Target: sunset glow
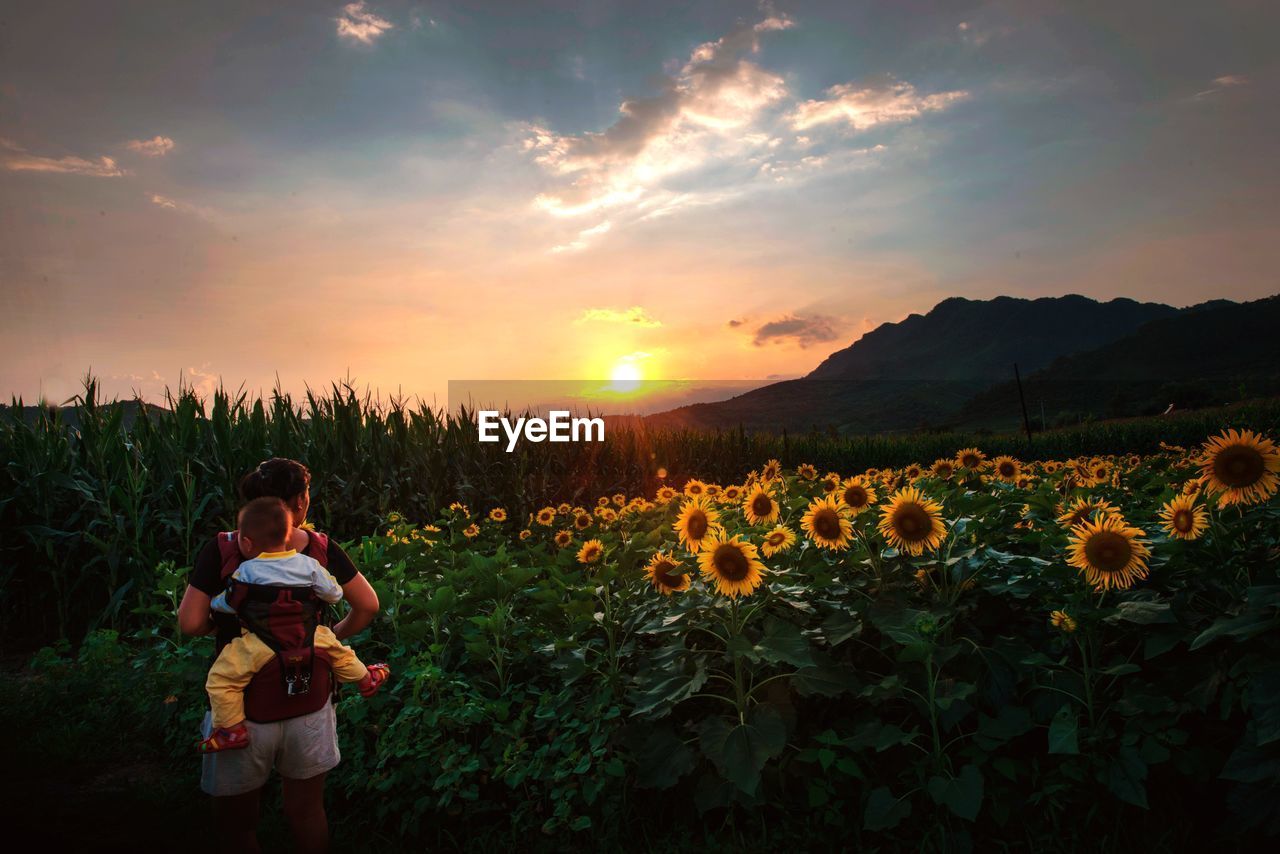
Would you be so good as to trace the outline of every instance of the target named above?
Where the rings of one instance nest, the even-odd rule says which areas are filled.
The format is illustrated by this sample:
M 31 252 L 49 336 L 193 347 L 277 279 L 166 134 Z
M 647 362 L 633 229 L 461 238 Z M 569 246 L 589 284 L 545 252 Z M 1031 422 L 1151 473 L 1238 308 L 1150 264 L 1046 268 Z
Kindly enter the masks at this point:
M 605 3 L 589 15 L 481 13 L 463 6 L 387 2 L 310 6 L 227 3 L 219 13 L 155 3 L 168 35 L 157 40 L 96 3 L 69 17 L 39 3 L 14 8 L 5 26 L 41 37 L 11 39 L 0 54 L 0 277 L 5 295 L 0 393 L 65 400 L 91 367 L 108 393 L 160 399 L 165 385 L 299 391 L 337 378 L 442 403 L 449 379 L 607 378 L 620 384 L 665 377 L 758 380 L 802 375 L 867 331 L 955 296 L 1121 295 L 1186 306 L 1206 293 L 1246 300 L 1270 294 L 1279 257 L 1274 169 L 1274 55 L 1261 45 L 1205 38 L 1178 7 L 1079 9 L 1071 4 L 942 7 L 921 15 L 909 5 L 808 2 L 644 7 Z M 1274 13 L 1222 13 L 1230 31 L 1266 33 Z

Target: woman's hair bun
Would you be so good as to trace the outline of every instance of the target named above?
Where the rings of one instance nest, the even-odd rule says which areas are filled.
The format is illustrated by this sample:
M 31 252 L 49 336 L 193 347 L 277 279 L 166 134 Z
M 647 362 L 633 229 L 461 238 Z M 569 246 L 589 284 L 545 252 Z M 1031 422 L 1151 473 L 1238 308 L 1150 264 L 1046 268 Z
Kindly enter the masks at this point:
M 311 478 L 309 470 L 300 462 L 285 458 L 275 457 L 264 461 L 240 479 L 239 490 L 242 500 L 249 501 L 262 497 L 276 497 L 288 502 L 300 495 L 308 488 Z

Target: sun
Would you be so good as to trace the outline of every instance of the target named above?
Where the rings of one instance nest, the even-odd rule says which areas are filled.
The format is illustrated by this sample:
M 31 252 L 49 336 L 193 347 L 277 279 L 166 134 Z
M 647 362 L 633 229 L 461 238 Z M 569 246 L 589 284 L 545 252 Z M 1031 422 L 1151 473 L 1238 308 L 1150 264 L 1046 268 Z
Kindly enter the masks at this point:
M 623 359 L 616 363 L 610 374 L 610 386 L 614 391 L 627 392 L 634 391 L 644 378 L 640 366 L 632 359 Z

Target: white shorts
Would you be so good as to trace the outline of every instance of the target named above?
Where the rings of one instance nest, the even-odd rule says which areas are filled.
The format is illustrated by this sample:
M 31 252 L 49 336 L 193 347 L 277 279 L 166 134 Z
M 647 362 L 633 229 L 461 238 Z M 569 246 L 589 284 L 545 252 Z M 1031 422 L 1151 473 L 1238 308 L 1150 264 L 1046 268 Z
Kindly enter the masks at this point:
M 250 733 L 250 744 L 244 748 L 206 754 L 202 757 L 201 788 L 205 793 L 215 796 L 239 795 L 261 788 L 268 780 L 273 767 L 284 777 L 301 780 L 310 778 L 335 768 L 340 763 L 335 712 L 331 700 L 321 709 L 306 715 L 270 723 L 244 722 Z M 211 731 L 211 715 L 207 711 L 201 725 L 201 738 L 207 738 Z

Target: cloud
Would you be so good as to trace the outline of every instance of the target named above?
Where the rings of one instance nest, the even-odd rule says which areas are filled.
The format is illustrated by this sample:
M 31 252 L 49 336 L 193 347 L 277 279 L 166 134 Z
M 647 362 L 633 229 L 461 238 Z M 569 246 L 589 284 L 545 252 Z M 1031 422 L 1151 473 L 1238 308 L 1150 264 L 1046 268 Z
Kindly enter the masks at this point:
M 586 248 L 589 244 L 589 239 L 608 232 L 611 228 L 611 222 L 606 221 L 595 226 L 579 231 L 576 239 L 568 243 L 555 246 L 549 251 L 554 254 L 569 251 L 576 251 Z
M 939 111 L 969 97 L 969 92 L 961 90 L 922 95 L 909 83 L 884 76 L 876 80 L 862 84 L 852 83 L 838 84 L 828 88 L 824 99 L 804 101 L 790 116 L 791 125 L 797 130 L 804 130 L 823 124 L 845 122 L 858 132 L 881 124 L 908 122 L 928 112 Z
M 755 346 L 760 347 L 772 343 L 794 343 L 803 349 L 814 344 L 835 340 L 840 337 L 836 319 L 826 316 L 800 317 L 791 315 L 764 324 L 756 330 L 753 340 Z
M 137 153 L 150 157 L 157 157 L 164 156 L 172 150 L 175 144 L 173 139 L 158 135 L 149 140 L 132 140 L 126 143 L 126 148 Z
M 364 0 L 358 2 L 350 3 L 343 7 L 342 11 L 336 19 L 338 36 L 369 45 L 393 27 L 392 23 L 368 10 Z
M 866 84 L 848 83 L 830 87 L 822 100 L 799 101 L 791 92 L 785 78 L 757 64 L 763 37 L 795 27 L 793 20 L 765 8 L 763 21 L 739 24 L 722 37 L 697 45 L 684 60 L 669 60 L 656 82 L 656 94 L 621 100 L 618 118 L 603 130 L 562 135 L 538 120 L 516 123 L 518 155 L 540 168 L 551 181 L 532 199 L 533 208 L 556 219 L 568 220 L 606 213 L 615 231 L 697 207 L 723 204 L 771 187 L 795 185 L 872 165 L 885 145 L 851 148 L 842 125 L 863 128 L 874 124 L 901 123 L 969 97 L 967 92 L 917 93 L 911 84 L 887 78 Z M 581 233 L 570 232 L 548 251 L 558 253 L 583 250 L 591 244 Z
M 32 154 L 12 141 L 0 139 L 0 148 L 8 154 L 0 154 L 0 165 L 10 171 L 23 171 L 65 174 L 74 174 L 98 177 L 119 177 L 129 173 L 119 167 L 114 159 L 104 156 L 94 159 L 89 159 L 73 156 L 66 156 L 58 158 Z
M 579 324 L 590 322 L 603 322 L 618 323 L 636 326 L 643 328 L 657 328 L 662 326 L 662 322 L 654 318 L 642 306 L 633 306 L 624 310 L 618 310 L 607 308 L 587 308 L 574 323 Z
M 1229 74 L 1217 77 L 1211 81 L 1212 85 L 1210 88 L 1199 92 L 1192 96 L 1193 101 L 1212 96 L 1228 89 L 1247 85 L 1250 81 L 1246 76 L 1240 75 Z
M 761 34 L 793 27 L 789 19 L 772 15 L 753 25 L 741 24 L 722 38 L 696 46 L 687 61 L 662 78 L 658 95 L 624 100 L 619 107 L 620 117 L 604 131 L 562 136 L 536 123 L 524 126 L 523 151 L 548 173 L 566 178 L 567 185 L 535 197 L 535 206 L 556 216 L 578 216 L 592 211 L 633 204 L 661 184 L 664 179 L 694 170 L 717 158 L 732 157 L 761 144 L 760 136 L 744 142 L 742 131 L 754 123 L 762 111 L 787 97 L 787 86 L 781 77 L 763 69 L 745 57 L 758 51 Z
M 152 203 L 160 207 L 168 209 L 176 209 L 178 206 L 177 202 L 170 198 L 157 194 L 150 194 L 149 198 Z

